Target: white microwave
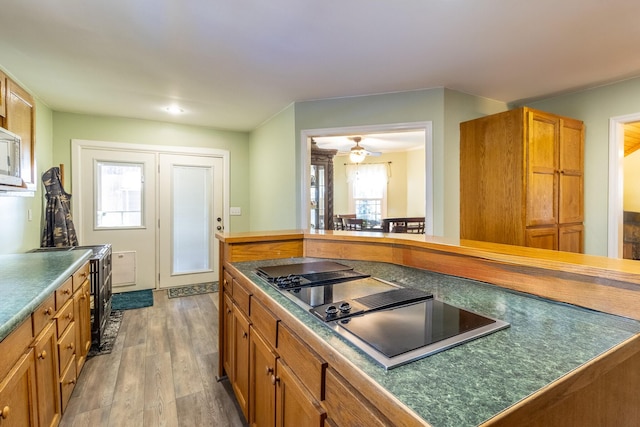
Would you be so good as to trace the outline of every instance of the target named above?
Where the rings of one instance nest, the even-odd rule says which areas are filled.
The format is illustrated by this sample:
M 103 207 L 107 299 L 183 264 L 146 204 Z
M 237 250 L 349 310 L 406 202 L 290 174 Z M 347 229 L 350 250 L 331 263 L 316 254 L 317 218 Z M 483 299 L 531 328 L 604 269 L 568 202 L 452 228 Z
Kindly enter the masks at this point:
M 0 127 L 0 185 L 22 186 L 23 182 L 21 178 L 21 140 L 19 136 L 5 129 Z

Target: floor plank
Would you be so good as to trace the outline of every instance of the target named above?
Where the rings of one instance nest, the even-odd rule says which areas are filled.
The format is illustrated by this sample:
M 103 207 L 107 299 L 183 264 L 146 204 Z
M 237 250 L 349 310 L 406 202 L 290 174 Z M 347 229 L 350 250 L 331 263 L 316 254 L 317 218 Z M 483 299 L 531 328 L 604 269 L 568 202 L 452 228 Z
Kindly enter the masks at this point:
M 147 426 L 151 427 L 218 426 L 247 427 L 227 381 L 217 382 L 215 375 L 217 371 L 217 332 L 218 318 L 217 307 L 218 293 L 168 299 L 166 290 L 154 291 L 154 306 L 125 311 L 122 324 L 112 353 L 91 358 L 87 360 L 60 424 L 61 427 L 78 426 L 104 427 L 117 426 Z

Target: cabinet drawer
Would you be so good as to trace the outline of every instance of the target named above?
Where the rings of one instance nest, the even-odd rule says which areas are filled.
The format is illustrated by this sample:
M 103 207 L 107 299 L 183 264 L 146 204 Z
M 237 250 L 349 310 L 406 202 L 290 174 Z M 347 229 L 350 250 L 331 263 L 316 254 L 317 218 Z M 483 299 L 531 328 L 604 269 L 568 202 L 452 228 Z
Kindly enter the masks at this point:
M 55 291 L 56 305 L 56 310 L 60 310 L 63 305 L 71 298 L 73 291 L 73 280 L 70 276 L 69 279 Z
M 388 426 L 393 424 L 388 420 L 375 408 L 356 390 L 334 371 L 330 368 L 326 370 L 326 382 L 325 399 L 322 403 L 327 412 L 327 417 L 331 419 L 335 423 L 346 426 Z
M 278 319 L 253 296 L 251 299 L 251 306 L 250 319 L 254 327 L 273 348 L 276 348 L 277 332 L 277 327 Z
M 90 266 L 89 262 L 87 262 L 75 272 L 72 277 L 73 287 L 73 292 L 77 291 L 89 277 L 90 270 Z
M 233 291 L 232 293 L 233 299 L 237 306 L 243 311 L 245 315 L 249 314 L 250 294 L 237 280 L 233 279 L 232 281 Z
M 232 295 L 232 285 L 233 277 L 225 270 L 224 269 L 223 278 L 223 291 L 228 293 L 228 294 Z
M 71 360 L 75 360 L 76 339 L 75 332 L 75 323 L 71 323 L 67 329 L 64 333 L 58 340 L 58 350 L 60 370 L 62 370 L 68 365 Z
M 67 327 L 74 319 L 74 309 L 73 300 L 69 300 L 57 313 L 55 317 L 57 321 L 57 334 L 59 338 L 63 333 Z
M 70 398 L 75 386 L 77 378 L 76 365 L 75 363 L 70 363 L 66 368 L 60 378 L 60 389 L 62 412 L 64 413 L 66 409 L 67 404 Z
M 295 375 L 299 377 L 311 393 L 315 399 L 320 400 L 324 399 L 323 380 L 324 369 L 328 366 L 323 360 L 286 327 L 281 322 L 278 327 L 278 331 L 277 352 L 282 358 Z
M 32 314 L 34 335 L 37 336 L 47 324 L 51 320 L 53 319 L 56 313 L 55 308 L 55 292 L 41 304 Z
M 31 318 L 28 318 L 22 322 L 18 328 L 10 333 L 0 344 L 0 379 L 4 377 L 7 372 L 11 369 L 14 364 L 24 353 L 33 340 L 33 335 Z

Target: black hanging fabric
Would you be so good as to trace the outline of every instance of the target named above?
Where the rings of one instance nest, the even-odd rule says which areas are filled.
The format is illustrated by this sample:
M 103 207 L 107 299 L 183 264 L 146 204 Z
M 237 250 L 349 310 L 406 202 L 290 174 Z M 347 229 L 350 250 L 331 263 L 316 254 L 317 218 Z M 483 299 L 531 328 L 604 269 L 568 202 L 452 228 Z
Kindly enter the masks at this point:
M 78 242 L 75 229 L 70 212 L 70 202 L 71 194 L 66 193 L 63 188 L 60 177 L 60 171 L 58 167 L 53 167 L 43 174 L 42 179 L 46 193 L 46 197 L 45 220 L 41 243 L 41 247 L 60 247 L 77 246 Z

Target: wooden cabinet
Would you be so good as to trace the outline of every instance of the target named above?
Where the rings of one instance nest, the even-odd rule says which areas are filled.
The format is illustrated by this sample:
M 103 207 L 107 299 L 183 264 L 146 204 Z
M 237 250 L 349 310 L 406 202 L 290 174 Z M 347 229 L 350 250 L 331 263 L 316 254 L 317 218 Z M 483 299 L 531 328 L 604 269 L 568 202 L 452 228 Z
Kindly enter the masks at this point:
M 76 341 L 76 369 L 79 373 L 85 362 L 92 343 L 91 318 L 90 287 L 90 282 L 87 275 L 84 275 L 85 280 L 74 293 L 74 316 L 77 320 Z M 74 289 L 75 287 L 76 278 L 74 274 Z
M 222 327 L 220 331 L 223 345 L 221 347 L 221 363 L 224 370 L 232 383 L 234 379 L 232 375 L 233 371 L 232 367 L 233 361 L 233 340 L 234 336 L 233 331 L 233 306 L 231 298 L 228 293 L 221 293 L 222 299 L 222 306 L 223 320 Z
M 85 358 L 91 343 L 89 305 L 90 282 L 87 280 L 89 263 L 79 269 L 41 303 L 21 325 L 0 342 L 0 426 L 57 426 L 75 385 L 80 369 L 76 357 L 79 342 Z M 77 290 L 74 295 L 74 280 L 76 276 Z M 80 308 L 76 310 L 75 301 L 80 301 Z M 83 334 L 83 338 L 78 341 L 78 336 Z
M 50 321 L 44 328 L 34 342 L 33 346 L 35 354 L 35 368 L 37 388 L 37 401 L 39 425 L 43 427 L 52 426 L 57 426 L 61 418 L 61 403 L 59 389 L 59 379 L 57 349 L 56 326 L 55 321 Z
M 326 376 L 326 391 L 325 400 L 322 402 L 327 411 L 329 420 L 331 425 L 342 426 L 366 426 L 370 427 L 377 426 L 381 427 L 385 426 L 394 425 L 379 410 L 369 403 L 365 397 L 348 383 L 345 379 L 332 369 L 327 369 Z
M 222 316 L 221 335 L 222 371 L 227 373 L 239 405 L 250 426 L 321 426 L 326 414 L 319 402 L 323 387 L 323 371 L 326 365 L 309 347 L 304 344 L 289 330 L 280 324 L 280 320 L 250 291 L 223 269 L 223 292 L 221 296 Z M 287 357 L 295 369 L 286 364 Z
M 33 349 L 30 350 L 21 356 L 10 371 L 0 383 L 0 425 L 4 427 L 23 427 L 38 426 L 36 398 L 36 388 L 34 354 Z
M 276 387 L 276 427 L 295 427 L 299 426 L 318 427 L 322 427 L 326 414 L 316 399 L 296 377 L 282 359 L 277 359 L 276 364 L 276 375 L 274 379 Z
M 232 386 L 240 407 L 246 419 L 248 419 L 249 411 L 249 337 L 250 330 L 249 327 L 249 321 L 243 312 L 234 303 L 233 308 L 233 355 L 234 359 L 231 367 Z
M 0 125 L 4 125 L 4 119 L 6 116 L 6 84 L 7 78 L 5 74 L 0 70 Z
M 32 96 L 8 77 L 6 80 L 6 115 L 4 119 L 5 128 L 21 137 L 21 175 L 23 180 L 29 189 L 35 190 L 37 182 L 35 155 L 35 103 Z
M 581 121 L 524 107 L 462 123 L 460 127 L 460 238 L 466 239 L 583 253 L 583 216 L 584 125 Z
M 250 339 L 250 405 L 249 424 L 256 427 L 269 426 L 273 426 L 275 421 L 275 392 L 276 360 L 277 356 L 273 350 L 257 332 L 253 327 Z
M 333 158 L 336 154 L 338 150 L 331 150 L 321 149 L 317 147 L 316 143 L 312 141 L 311 147 L 310 192 L 310 228 L 315 229 L 333 229 Z

